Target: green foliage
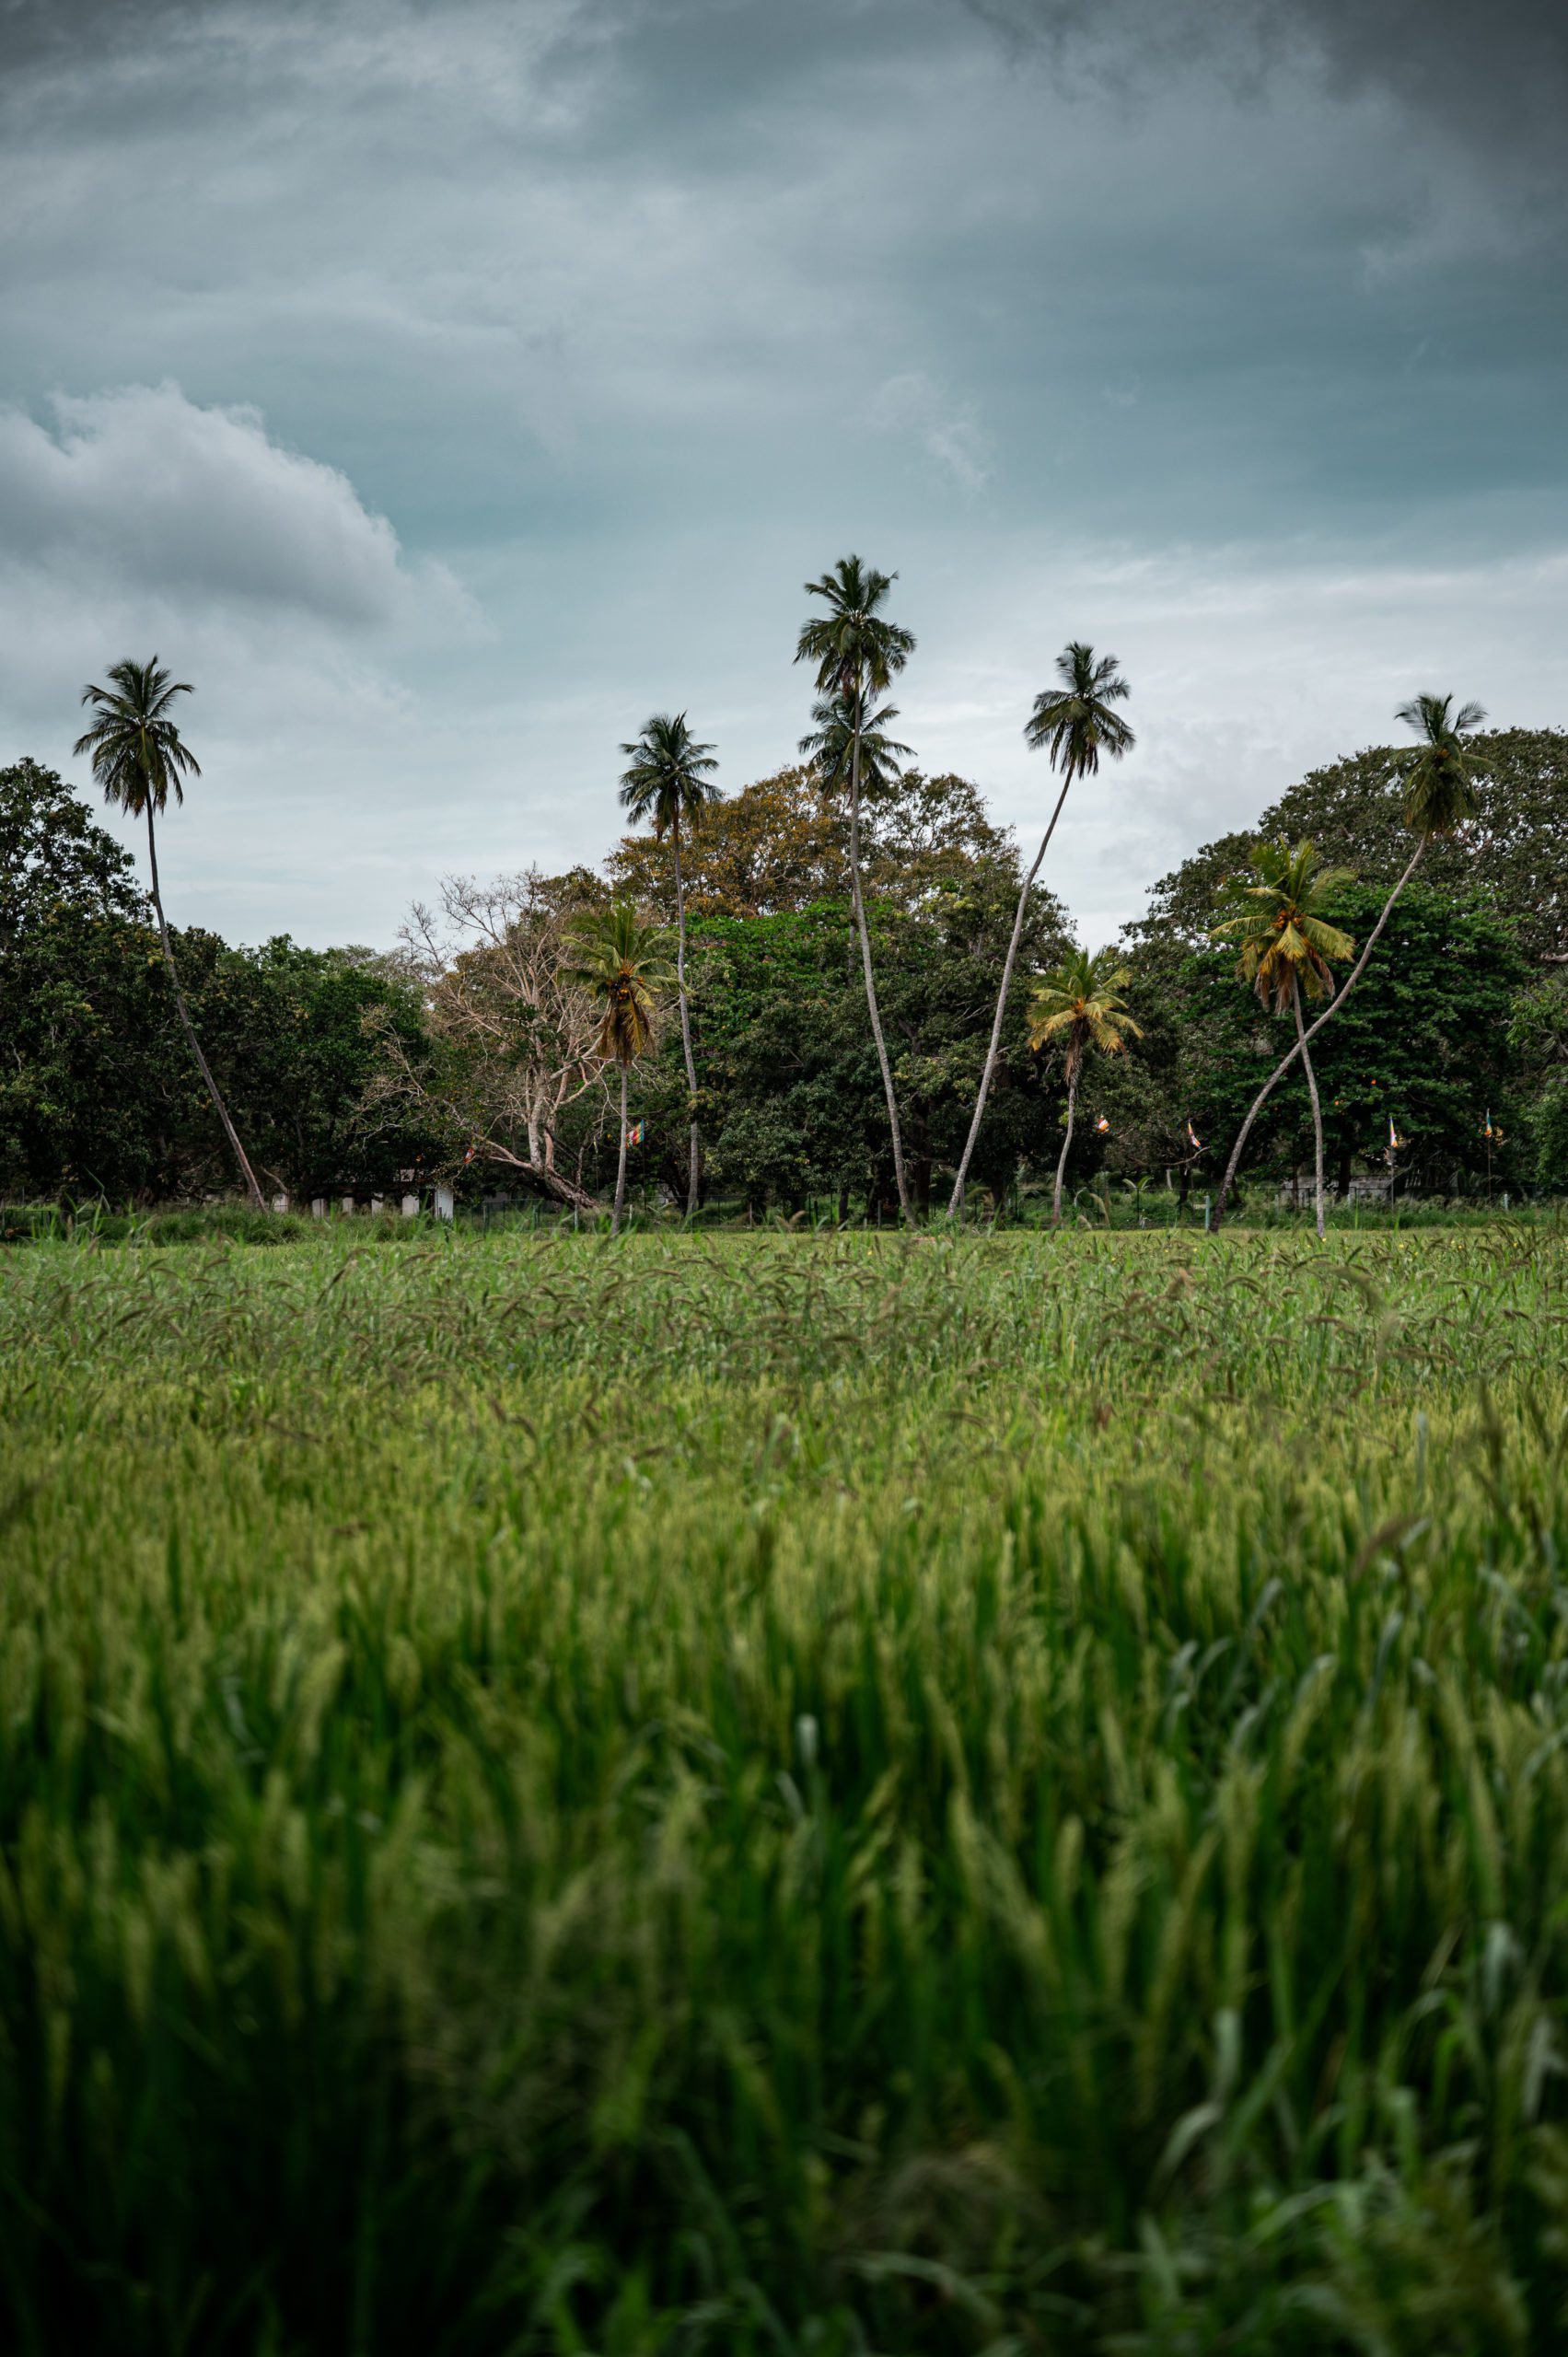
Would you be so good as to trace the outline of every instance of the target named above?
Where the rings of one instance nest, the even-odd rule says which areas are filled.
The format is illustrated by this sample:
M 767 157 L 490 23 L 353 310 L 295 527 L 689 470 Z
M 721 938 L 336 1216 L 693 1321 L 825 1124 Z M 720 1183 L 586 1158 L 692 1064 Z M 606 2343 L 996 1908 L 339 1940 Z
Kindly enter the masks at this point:
M 717 1185 L 795 1210 L 812 1193 L 889 1202 L 892 1189 L 882 1096 L 847 909 L 830 904 L 761 921 L 706 920 L 692 932 L 691 985 L 713 1178 Z M 1013 861 L 953 855 L 930 848 L 932 883 L 915 908 L 872 901 L 868 919 L 916 1201 L 928 1204 L 935 1171 L 960 1150 L 984 1051 L 985 1031 L 1018 887 Z M 1004 1034 L 1002 1081 L 983 1139 L 977 1176 L 1000 1191 L 1030 1148 L 1051 1144 L 1056 1113 L 1028 1041 L 1029 973 L 1021 965 L 1009 1002 Z M 1026 948 L 1030 970 L 1066 946 L 1059 904 L 1037 889 L 1027 918 Z
M 1555 1193 L 1568 1192 L 1568 974 L 1560 970 L 1519 997 L 1514 1009 L 1509 1040 L 1518 1062 L 1523 1098 L 1523 1120 L 1531 1155 L 1530 1175 L 1538 1184 Z
M 1403 822 L 1418 836 L 1428 839 L 1451 836 L 1477 817 L 1478 809 L 1477 779 L 1487 764 L 1484 753 L 1469 741 L 1486 715 L 1481 704 L 1469 702 L 1454 712 L 1452 696 L 1423 693 L 1400 708 L 1398 715 L 1422 740 L 1397 766 L 1404 792 Z
M 677 714 L 655 714 L 645 724 L 639 738 L 620 748 L 630 762 L 621 780 L 621 802 L 636 823 L 651 823 L 657 839 L 684 826 L 696 830 L 710 805 L 720 796 L 712 774 L 718 767 L 712 745 L 693 739 L 683 713 Z
M 175 698 L 193 692 L 191 683 L 174 680 L 154 655 L 149 662 L 122 661 L 110 667 L 110 688 L 90 684 L 82 691 L 81 702 L 93 710 L 94 720 L 74 747 L 75 756 L 89 755 L 93 774 L 107 801 L 134 817 L 164 814 L 169 795 L 182 804 L 184 778 L 201 775 L 199 765 L 180 737 L 173 713 Z
M 17 1195 L 152 1199 L 194 1193 L 228 1184 L 228 1167 L 208 1097 L 178 1033 L 168 975 L 129 859 L 56 775 L 27 761 L 0 772 L 0 1004 L 6 1010 L 5 1054 L 0 1059 L 0 1190 Z M 215 1071 L 260 1164 L 277 1184 L 297 1194 L 352 1179 L 383 1183 L 424 1148 L 424 1134 L 405 1122 L 379 1127 L 360 1108 L 377 1059 L 365 1019 L 379 1009 L 414 1053 L 422 1024 L 416 994 L 366 952 L 305 950 L 283 936 L 254 951 L 230 949 L 215 935 L 193 931 L 172 935 L 190 1004 Z
M 1024 734 L 1030 746 L 1047 749 L 1052 766 L 1067 780 L 1098 772 L 1101 753 L 1121 759 L 1136 741 L 1130 725 L 1113 707 L 1130 696 L 1129 683 L 1120 675 L 1113 655 L 1097 658 L 1088 644 L 1072 641 L 1056 661 L 1060 685 L 1038 693 Z
M 1249 855 L 1250 882 L 1245 874 L 1228 877 L 1218 896 L 1222 918 L 1212 929 L 1215 940 L 1228 939 L 1237 952 L 1239 976 L 1252 984 L 1259 1001 L 1278 1014 L 1292 1008 L 1299 993 L 1317 1000 L 1331 995 L 1334 982 L 1330 961 L 1351 959 L 1355 946 L 1350 936 L 1325 916 L 1353 879 L 1350 870 L 1324 866 L 1309 839 L 1292 843 L 1283 839 L 1256 845 Z
M 1466 739 L 1477 811 L 1476 823 L 1428 842 L 1420 872 L 1425 884 L 1462 897 L 1481 897 L 1516 930 L 1527 958 L 1568 952 L 1568 733 L 1501 728 Z M 1389 888 L 1405 865 L 1413 842 L 1405 822 L 1409 749 L 1375 747 L 1309 775 L 1261 813 L 1256 827 L 1205 845 L 1153 888 L 1147 919 L 1131 930 L 1135 940 L 1171 940 L 1194 947 L 1206 935 L 1222 877 L 1244 864 L 1252 842 L 1272 837 L 1310 838 L 1328 860 L 1352 867 L 1365 884 Z
M 1030 1045 L 1037 1050 L 1051 1040 L 1065 1038 L 1069 1077 L 1076 1073 L 1090 1044 L 1108 1055 L 1121 1052 L 1128 1039 L 1142 1036 L 1121 995 L 1131 978 L 1114 949 L 1092 953 L 1074 948 L 1052 972 L 1035 983 L 1030 1001 Z
M 1324 2357 L 1551 2348 L 1568 2293 L 1568 1594 L 1566 1241 L 1540 1225 L 1418 1239 L 1124 1237 L 451 1243 L 360 1256 L 346 1231 L 261 1257 L 240 1246 L 109 1253 L 44 1244 L 11 1257 L 0 1303 L 0 2333 L 17 2351 L 472 2352 L 956 2357 L 1005 2349 Z
M 662 927 L 645 923 L 628 900 L 617 900 L 601 909 L 586 910 L 568 923 L 566 976 L 587 993 L 600 1018 L 597 1050 L 602 1060 L 628 1067 L 652 1045 L 659 996 L 676 979 L 669 937 Z
M 1403 1142 L 1397 1167 L 1412 1183 L 1444 1194 L 1487 1170 L 1484 1122 L 1490 1109 L 1513 1132 L 1514 1064 L 1508 1029 L 1516 993 L 1527 970 L 1513 935 L 1487 908 L 1414 883 L 1406 888 L 1356 989 L 1314 1042 L 1329 1166 L 1347 1181 L 1353 1161 L 1385 1162 L 1390 1120 Z M 1222 1160 L 1257 1089 L 1295 1037 L 1290 1016 L 1266 1014 L 1236 984 L 1233 955 L 1215 949 L 1187 957 L 1169 976 L 1165 1022 L 1149 1045 L 1165 1064 L 1167 1094 L 1214 1149 L 1209 1167 Z M 1311 1159 L 1311 1125 L 1305 1085 L 1293 1074 L 1268 1102 L 1253 1133 L 1249 1167 L 1287 1170 Z M 1356 940 L 1375 923 L 1384 897 L 1376 888 L 1341 884 L 1332 903 L 1335 917 Z M 1526 1174 L 1513 1151 L 1493 1156 L 1494 1172 L 1506 1183 Z

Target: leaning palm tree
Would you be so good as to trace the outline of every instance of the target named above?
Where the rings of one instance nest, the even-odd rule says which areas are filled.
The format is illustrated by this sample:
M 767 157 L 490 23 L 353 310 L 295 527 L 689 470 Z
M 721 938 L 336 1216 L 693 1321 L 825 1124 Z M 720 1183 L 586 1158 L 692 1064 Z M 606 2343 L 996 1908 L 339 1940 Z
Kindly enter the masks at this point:
M 1415 849 L 1392 888 L 1349 975 L 1324 1012 L 1306 1029 L 1305 1043 L 1294 1043 L 1269 1078 L 1237 1134 L 1213 1210 L 1212 1226 L 1218 1229 L 1251 1126 L 1263 1103 L 1315 1035 L 1340 1009 L 1360 978 L 1394 907 L 1432 839 L 1453 833 L 1476 814 L 1476 777 L 1491 768 L 1488 760 L 1464 739 L 1487 717 L 1481 704 L 1469 702 L 1452 714 L 1452 697 L 1423 693 L 1399 708 L 1396 716 L 1416 730 L 1422 741 L 1399 760 L 1398 772 L 1405 788 L 1403 819 L 1417 835 Z
M 914 636 L 880 612 L 893 580 L 852 555 L 841 559 L 831 573 L 805 585 L 806 594 L 824 599 L 827 612 L 810 617 L 799 632 L 796 658 L 816 664 L 819 697 L 842 702 L 849 727 L 850 865 L 853 909 L 860 944 L 869 1018 L 880 1066 L 890 1128 L 895 1176 L 902 1217 L 912 1218 L 897 1102 L 877 996 L 861 874 L 861 798 L 865 731 L 870 712 L 915 648 Z
M 1124 1051 L 1127 1037 L 1142 1038 L 1140 1027 L 1132 1019 L 1121 995 L 1131 978 L 1128 969 L 1116 963 L 1116 953 L 1109 948 L 1097 953 L 1074 948 L 1056 970 L 1035 984 L 1029 1005 L 1029 1043 L 1037 1051 L 1051 1040 L 1065 1036 L 1068 1096 L 1066 1129 L 1055 1176 L 1051 1225 L 1060 1227 L 1064 1176 L 1074 1134 L 1076 1094 L 1085 1055 L 1090 1045 L 1108 1055 Z
M 1250 854 L 1255 881 L 1227 877 L 1221 899 L 1234 911 L 1213 929 L 1214 938 L 1231 937 L 1238 952 L 1238 975 L 1252 984 L 1261 1004 L 1280 1014 L 1292 1012 L 1309 1095 L 1315 1129 L 1316 1225 L 1320 1240 L 1325 1234 L 1323 1131 L 1318 1092 L 1307 1044 L 1302 1001 L 1330 996 L 1334 985 L 1330 961 L 1354 955 L 1354 942 L 1323 913 L 1342 887 L 1354 879 L 1348 869 L 1323 867 L 1309 840 L 1292 845 L 1283 841 L 1258 845 Z M 1249 1110 L 1242 1135 L 1249 1128 L 1271 1086 L 1272 1079 Z
M 1020 890 L 976 1103 L 948 1208 L 950 1219 L 961 1211 L 967 1178 L 995 1067 L 1006 1003 L 1030 893 L 1074 778 L 1097 772 L 1101 754 L 1119 760 L 1134 745 L 1133 732 L 1114 707 L 1131 692 L 1111 655 L 1098 659 L 1087 644 L 1072 641 L 1056 660 L 1061 687 L 1039 693 L 1024 733 L 1030 747 L 1047 749 L 1051 766 L 1062 775 L 1062 786 L 1038 853 Z
M 685 713 L 673 715 L 656 713 L 645 724 L 639 738 L 620 748 L 631 763 L 621 779 L 621 802 L 636 822 L 653 821 L 656 836 L 661 841 L 668 832 L 671 843 L 678 912 L 677 977 L 683 1050 L 689 1094 L 689 1176 L 687 1217 L 696 1217 L 700 1189 L 700 1151 L 696 1081 L 686 984 L 686 923 L 680 850 L 682 823 L 696 831 L 709 805 L 721 797 L 711 777 L 718 766 L 711 744 L 696 742 L 690 733 Z
M 162 901 L 156 845 L 155 815 L 164 815 L 169 795 L 182 805 L 182 780 L 201 775 L 199 764 L 181 738 L 171 711 L 177 696 L 193 691 L 189 684 L 172 680 L 155 656 L 145 665 L 127 659 L 110 668 L 108 687 L 87 684 L 80 701 L 95 710 L 94 725 L 75 743 L 75 756 L 90 755 L 93 774 L 109 803 L 146 820 L 152 897 L 179 1019 L 255 1207 L 265 1207 L 257 1178 L 238 1136 L 222 1095 L 195 1035 L 177 969 Z
M 650 1047 L 655 1034 L 657 1001 L 673 978 L 668 931 L 641 920 L 630 901 L 619 900 L 579 916 L 569 925 L 564 977 L 584 988 L 600 1013 L 596 1051 L 604 1062 L 617 1064 L 620 1071 L 620 1118 L 618 1171 L 610 1233 L 618 1235 L 624 1210 L 627 1171 L 629 1077 L 632 1064 Z

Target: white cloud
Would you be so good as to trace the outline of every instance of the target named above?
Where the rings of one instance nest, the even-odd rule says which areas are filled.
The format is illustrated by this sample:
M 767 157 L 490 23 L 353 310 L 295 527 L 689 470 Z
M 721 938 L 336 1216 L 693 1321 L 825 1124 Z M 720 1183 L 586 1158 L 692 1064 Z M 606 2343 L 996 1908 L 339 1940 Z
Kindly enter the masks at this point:
M 0 535 L 11 561 L 61 574 L 132 583 L 163 598 L 191 596 L 306 611 L 341 624 L 377 624 L 396 620 L 412 587 L 390 523 L 365 508 L 345 474 L 272 441 L 260 412 L 248 406 L 202 408 L 169 383 L 52 399 L 53 431 L 16 407 L 0 409 Z

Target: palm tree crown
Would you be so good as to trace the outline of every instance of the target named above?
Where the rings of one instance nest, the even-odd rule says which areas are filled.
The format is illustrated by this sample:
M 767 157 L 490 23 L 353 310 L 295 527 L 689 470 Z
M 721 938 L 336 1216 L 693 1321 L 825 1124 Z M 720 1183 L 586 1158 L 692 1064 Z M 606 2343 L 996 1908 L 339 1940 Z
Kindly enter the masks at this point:
M 1025 726 L 1026 740 L 1035 749 L 1048 748 L 1051 762 L 1069 778 L 1097 772 L 1102 750 L 1117 759 L 1128 752 L 1135 741 L 1132 728 L 1112 705 L 1126 700 L 1130 691 L 1112 655 L 1096 658 L 1093 648 L 1083 642 L 1071 642 L 1056 660 L 1062 688 L 1043 691 L 1036 697 L 1031 715 Z
M 696 828 L 708 806 L 720 798 L 720 791 L 711 779 L 718 765 L 711 744 L 695 741 L 689 729 L 685 712 L 677 714 L 655 714 L 645 723 L 638 740 L 620 747 L 630 763 L 621 779 L 620 801 L 638 824 L 652 819 L 656 834 L 661 838 L 672 828 Z
M 1484 756 L 1463 741 L 1487 717 L 1483 707 L 1471 701 L 1452 713 L 1453 697 L 1423 692 L 1398 709 L 1397 716 L 1414 730 L 1422 741 L 1400 761 L 1405 790 L 1404 821 L 1423 838 L 1450 834 L 1476 814 L 1475 778 L 1490 767 Z
M 852 555 L 840 559 L 831 572 L 805 585 L 806 594 L 825 599 L 828 612 L 807 621 L 799 632 L 796 660 L 816 663 L 818 690 L 824 695 L 841 695 L 853 703 L 886 691 L 893 675 L 904 668 L 917 643 L 912 632 L 891 622 L 880 611 L 896 575 L 885 575 Z
M 108 800 L 139 819 L 150 809 L 161 817 L 171 793 L 177 804 L 182 803 L 182 778 L 201 775 L 199 764 L 183 743 L 170 711 L 176 697 L 194 691 L 189 683 L 174 681 L 154 656 L 145 665 L 129 659 L 111 666 L 108 673 L 110 687 L 89 684 L 82 691 L 81 702 L 95 709 L 94 725 L 75 741 L 75 757 L 90 756 L 93 775 Z
M 818 699 L 812 706 L 813 729 L 798 743 L 822 789 L 831 792 L 842 787 L 849 779 L 854 749 L 855 714 L 854 697 L 839 691 Z M 895 706 L 886 705 L 865 712 L 861 722 L 859 742 L 862 784 L 882 790 L 892 784 L 900 775 L 899 756 L 910 756 L 912 749 L 889 737 L 886 726 L 900 716 Z
M 1322 866 L 1313 843 L 1305 840 L 1294 845 L 1283 841 L 1257 845 L 1249 856 L 1256 882 L 1235 877 L 1225 879 L 1221 901 L 1235 911 L 1213 928 L 1212 937 L 1232 936 L 1239 953 L 1237 973 L 1252 983 L 1260 1001 L 1281 1014 L 1291 1008 L 1298 982 L 1309 999 L 1325 996 L 1333 983 L 1329 961 L 1353 955 L 1353 938 L 1326 920 L 1325 911 L 1342 886 L 1353 879 L 1352 870 Z
M 616 900 L 605 908 L 583 913 L 569 926 L 570 947 L 564 974 L 587 991 L 601 1014 L 596 1051 L 603 1060 L 627 1068 L 653 1043 L 657 999 L 673 979 L 668 934 L 663 927 L 643 921 L 631 902 Z
M 1141 1028 L 1132 1019 L 1121 994 L 1131 981 L 1130 970 L 1117 962 L 1117 953 L 1109 948 L 1093 953 L 1075 947 L 1052 972 L 1039 981 L 1031 995 L 1029 1010 L 1029 1045 L 1036 1050 L 1066 1033 L 1069 1080 L 1074 1079 L 1089 1045 L 1108 1053 L 1122 1052 L 1128 1037 L 1142 1038 Z

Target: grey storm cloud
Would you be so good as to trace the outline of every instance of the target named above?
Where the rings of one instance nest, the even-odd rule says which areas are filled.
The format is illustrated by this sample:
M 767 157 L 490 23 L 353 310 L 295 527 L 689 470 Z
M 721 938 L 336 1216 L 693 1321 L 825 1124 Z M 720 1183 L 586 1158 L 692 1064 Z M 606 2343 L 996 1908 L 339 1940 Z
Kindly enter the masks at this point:
M 167 593 L 290 607 L 354 624 L 392 620 L 407 587 L 395 533 L 385 518 L 368 513 L 342 472 L 277 446 L 252 407 L 202 408 L 167 384 L 52 401 L 53 431 L 19 410 L 0 408 L 0 539 L 10 564 L 34 564 L 57 573 L 86 565 L 122 578 L 153 580 Z
M 921 651 L 900 702 L 923 760 L 975 776 L 1004 819 L 1032 826 L 1040 784 L 1019 720 L 1065 637 L 1112 644 L 1137 681 L 1140 750 L 1101 811 L 1063 840 L 1062 889 L 1100 939 L 1188 842 L 1259 807 L 1305 766 L 1376 735 L 1413 688 L 1451 684 L 1507 717 L 1553 719 L 1568 574 L 1568 319 L 1562 304 L 1568 6 L 1416 0 L 0 0 L 0 744 L 68 764 L 78 684 L 121 653 L 156 648 L 201 687 L 203 740 L 226 789 L 192 810 L 180 838 L 218 924 L 380 939 L 445 864 L 479 870 L 598 857 L 615 830 L 616 747 L 652 708 L 691 706 L 735 785 L 788 754 L 806 719 L 793 653 L 803 581 L 853 545 L 891 570 Z
M 1546 183 L 1568 184 L 1568 144 L 1562 134 L 1568 101 L 1568 6 L 1561 0 L 961 0 L 976 17 L 1016 43 L 1040 43 L 1104 69 L 1136 75 L 1140 64 L 1161 70 L 1171 58 L 1206 58 L 1239 86 L 1262 84 L 1277 69 L 1316 68 L 1334 94 L 1384 94 L 1462 148 Z

